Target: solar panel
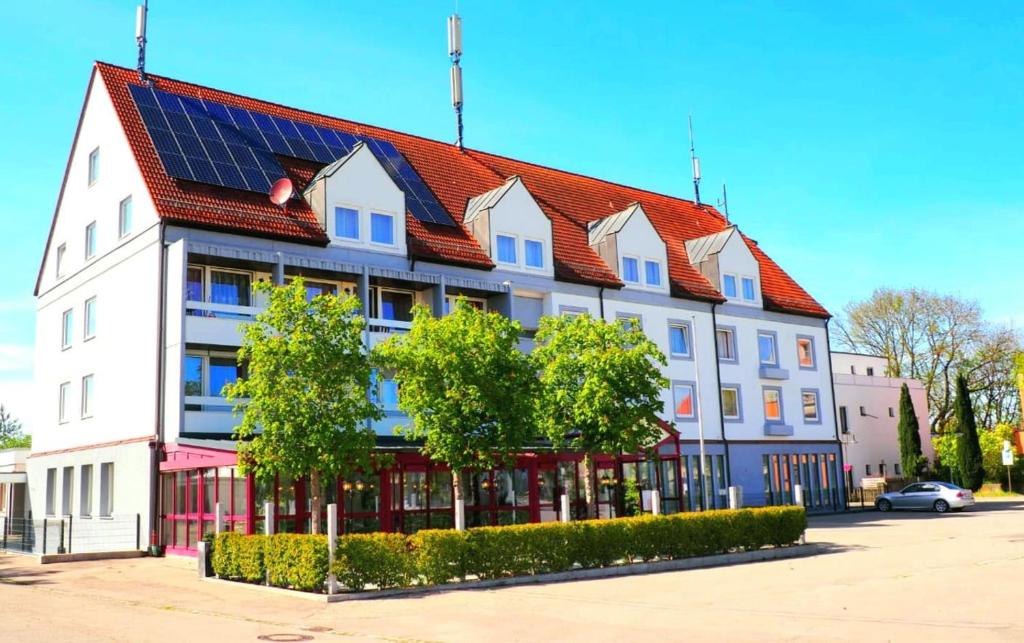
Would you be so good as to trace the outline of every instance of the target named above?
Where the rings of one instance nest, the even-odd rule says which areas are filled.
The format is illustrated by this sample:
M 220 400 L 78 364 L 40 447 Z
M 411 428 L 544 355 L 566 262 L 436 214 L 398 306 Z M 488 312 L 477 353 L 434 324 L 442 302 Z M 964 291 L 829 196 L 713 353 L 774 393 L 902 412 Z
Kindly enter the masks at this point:
M 346 132 L 196 98 L 178 95 L 149 87 L 130 85 L 130 91 L 166 173 L 172 177 L 231 188 L 266 193 L 274 181 L 286 175 L 274 154 L 327 164 L 348 155 L 359 141 L 365 142 L 395 183 L 405 193 L 407 210 L 421 222 L 452 226 L 454 222 L 418 173 L 391 142 L 364 136 L 357 137 Z

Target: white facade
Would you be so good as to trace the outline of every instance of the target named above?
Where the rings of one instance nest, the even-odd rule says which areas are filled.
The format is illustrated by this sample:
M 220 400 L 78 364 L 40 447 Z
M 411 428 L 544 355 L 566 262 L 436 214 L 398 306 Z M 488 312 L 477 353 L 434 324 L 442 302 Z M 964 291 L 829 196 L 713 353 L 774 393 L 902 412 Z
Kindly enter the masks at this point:
M 841 436 L 853 486 L 859 486 L 864 478 L 897 477 L 904 475 L 901 470 L 898 431 L 901 385 L 907 384 L 918 420 L 923 455 L 931 462 L 935 456 L 928 419 L 927 395 L 923 385 L 917 380 L 885 377 L 886 362 L 884 358 L 868 355 L 834 352 L 832 358 L 836 395 L 836 412 L 839 416 Z

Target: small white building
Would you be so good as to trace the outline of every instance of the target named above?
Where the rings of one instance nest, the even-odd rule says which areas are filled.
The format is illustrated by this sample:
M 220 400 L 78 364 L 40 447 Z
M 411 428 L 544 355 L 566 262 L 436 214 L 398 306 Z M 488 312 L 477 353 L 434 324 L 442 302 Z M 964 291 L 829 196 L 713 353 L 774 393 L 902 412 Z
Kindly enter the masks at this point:
M 931 438 L 926 392 L 922 382 L 911 379 L 887 377 L 887 362 L 885 358 L 869 355 L 840 352 L 832 352 L 832 363 L 836 405 L 848 485 L 852 488 L 860 485 L 864 478 L 899 477 L 904 475 L 901 466 L 898 433 L 900 392 L 903 384 L 907 383 L 918 420 L 923 455 L 931 462 L 935 456 Z

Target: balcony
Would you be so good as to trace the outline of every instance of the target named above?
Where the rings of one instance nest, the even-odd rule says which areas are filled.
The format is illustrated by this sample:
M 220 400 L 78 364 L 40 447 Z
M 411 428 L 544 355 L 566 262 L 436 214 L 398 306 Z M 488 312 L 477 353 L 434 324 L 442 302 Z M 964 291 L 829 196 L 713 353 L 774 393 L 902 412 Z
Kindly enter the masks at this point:
M 221 396 L 184 396 L 185 408 L 184 431 L 190 433 L 222 433 L 228 436 L 232 434 L 235 427 L 240 423 L 240 418 L 234 416 L 232 412 L 232 405 Z
M 196 301 L 187 301 L 185 305 L 185 340 L 190 343 L 230 346 L 241 346 L 240 323 L 252 321 L 259 310 L 256 306 L 243 306 Z
M 371 348 L 395 334 L 403 334 L 409 332 L 412 326 L 412 321 L 406 321 L 375 318 L 369 318 L 367 321 L 367 329 L 369 332 L 369 347 Z

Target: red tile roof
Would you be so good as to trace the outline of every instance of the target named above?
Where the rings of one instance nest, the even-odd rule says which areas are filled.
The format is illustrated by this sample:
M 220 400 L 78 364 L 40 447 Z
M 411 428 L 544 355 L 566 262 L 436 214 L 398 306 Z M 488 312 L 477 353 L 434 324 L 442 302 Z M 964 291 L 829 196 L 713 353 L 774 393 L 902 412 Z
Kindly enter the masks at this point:
M 719 231 L 727 224 L 714 207 L 470 149 L 460 150 L 451 144 L 291 108 L 175 80 L 151 75 L 158 88 L 172 93 L 191 96 L 389 141 L 406 157 L 458 225 L 454 227 L 422 223 L 407 213 L 408 248 L 411 257 L 490 270 L 494 265 L 461 222 L 469 199 L 501 185 L 509 176 L 518 175 L 552 222 L 555 275 L 560 280 L 619 288 L 623 284 L 587 243 L 587 222 L 624 210 L 630 204 L 638 201 L 667 245 L 671 288 L 673 295 L 710 301 L 724 301 L 715 287 L 688 261 L 684 241 Z M 265 195 L 177 180 L 165 174 L 127 87 L 138 82 L 135 70 L 97 62 L 96 67 L 106 85 L 158 211 L 163 219 L 182 225 L 218 229 L 326 246 L 328 239 L 311 209 L 301 201 L 290 207 L 286 213 L 271 204 Z M 766 309 L 826 318 L 830 314 L 749 239 L 743 237 L 761 266 L 762 292 Z M 317 164 L 293 159 L 279 158 L 300 190 L 319 168 Z

